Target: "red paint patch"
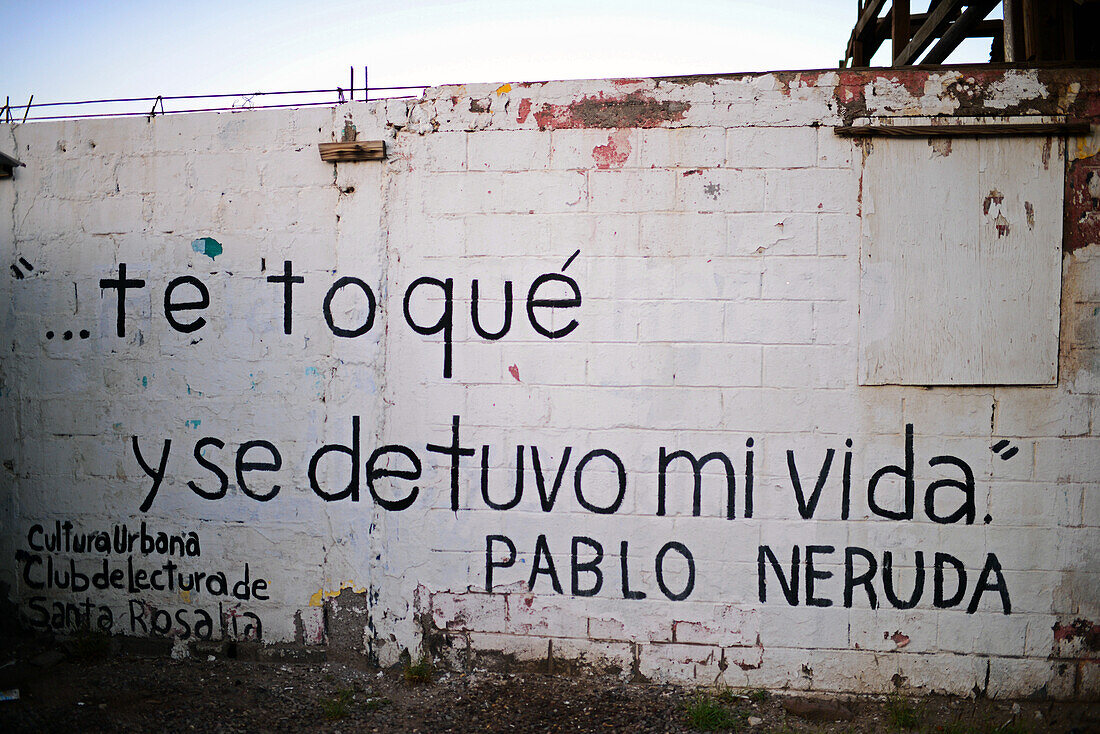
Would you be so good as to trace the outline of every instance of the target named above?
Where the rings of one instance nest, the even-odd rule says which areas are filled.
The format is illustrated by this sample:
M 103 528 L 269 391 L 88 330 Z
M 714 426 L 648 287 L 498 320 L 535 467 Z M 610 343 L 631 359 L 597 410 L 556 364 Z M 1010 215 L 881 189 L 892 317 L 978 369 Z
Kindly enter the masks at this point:
M 1094 243 L 1100 243 L 1100 153 L 1070 162 L 1066 177 L 1064 199 L 1063 253 L 1068 254 Z
M 517 118 L 517 122 L 521 124 L 525 122 L 530 113 L 532 108 L 532 104 L 530 98 L 523 98 L 519 104 Z
M 619 96 L 607 96 L 601 93 L 594 97 L 586 96 L 580 100 L 566 105 L 545 103 L 533 114 L 540 130 L 599 128 L 654 128 L 669 122 L 681 120 L 690 106 L 684 101 L 658 100 L 641 92 L 635 92 Z
M 520 379 L 518 365 L 514 364 L 510 366 L 509 365 L 508 370 L 511 375 L 517 382 L 521 381 Z
M 1057 622 L 1053 627 L 1055 641 L 1071 641 L 1077 638 L 1081 638 L 1089 650 L 1100 650 L 1100 625 L 1079 617 L 1067 626 Z
M 898 648 L 902 648 L 906 646 L 910 643 L 910 637 L 898 631 L 896 631 L 890 638 L 897 646 Z
M 983 214 L 988 216 L 992 204 L 1001 205 L 1004 197 L 1002 193 L 996 190 L 992 190 L 985 198 L 983 201 Z
M 694 169 L 684 172 L 682 175 L 685 177 L 692 175 L 701 174 L 703 169 Z
M 598 169 L 622 168 L 629 157 L 632 149 L 629 140 L 630 130 L 618 130 L 608 135 L 608 141 L 606 145 L 596 146 L 593 150 L 593 158 Z

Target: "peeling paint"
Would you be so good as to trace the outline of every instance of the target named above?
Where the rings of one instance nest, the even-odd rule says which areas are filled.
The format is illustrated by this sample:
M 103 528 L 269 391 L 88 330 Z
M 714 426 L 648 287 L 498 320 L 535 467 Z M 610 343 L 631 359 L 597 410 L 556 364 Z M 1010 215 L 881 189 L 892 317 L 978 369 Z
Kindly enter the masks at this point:
M 585 96 L 580 100 L 567 104 L 544 103 L 533 114 L 540 130 L 591 128 L 648 128 L 659 127 L 667 123 L 682 120 L 690 106 L 687 102 L 676 100 L 658 100 L 641 92 L 635 92 L 620 96 L 608 96 L 601 92 L 594 96 Z
M 519 102 L 517 113 L 517 122 L 523 124 L 527 119 L 532 109 L 532 101 L 528 98 L 524 98 Z
M 1066 626 L 1059 622 L 1052 627 L 1055 641 L 1071 641 L 1080 638 L 1089 651 L 1100 651 L 1100 625 L 1083 618 L 1078 618 Z
M 1067 168 L 1064 198 L 1063 253 L 1069 254 L 1095 243 L 1100 243 L 1100 152 L 1091 156 L 1078 158 L 1070 162 Z
M 310 597 L 308 605 L 311 607 L 319 607 L 323 605 L 325 599 L 337 598 L 345 589 L 349 589 L 355 593 L 365 593 L 366 588 L 357 587 L 353 581 L 348 581 L 342 583 L 336 590 L 327 590 L 323 587 Z
M 202 237 L 192 241 L 191 246 L 193 251 L 200 254 L 208 256 L 213 260 L 219 255 L 223 254 L 223 247 L 218 241 L 211 237 Z
M 598 169 L 622 168 L 630 156 L 631 150 L 629 130 L 618 130 L 608 135 L 607 144 L 598 146 L 593 149 L 593 158 Z
M 991 190 L 987 196 L 983 199 L 983 214 L 987 216 L 990 212 L 991 206 L 993 204 L 1000 206 L 1003 202 L 1004 197 L 1002 193 L 996 190 Z
M 932 150 L 933 156 L 944 157 L 950 156 L 952 149 L 952 140 L 949 138 L 943 137 L 945 138 L 929 138 L 928 143 Z

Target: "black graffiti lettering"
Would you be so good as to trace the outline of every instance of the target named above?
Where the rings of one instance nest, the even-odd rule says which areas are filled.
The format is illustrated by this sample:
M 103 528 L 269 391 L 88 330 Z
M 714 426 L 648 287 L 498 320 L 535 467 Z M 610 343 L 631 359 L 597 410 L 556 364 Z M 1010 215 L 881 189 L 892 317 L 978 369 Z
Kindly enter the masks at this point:
M 323 316 L 328 327 L 336 337 L 351 338 L 360 336 L 370 331 L 374 323 L 377 303 L 373 291 L 365 282 L 358 278 L 346 276 L 335 281 L 328 291 L 323 301 Z M 363 323 L 353 329 L 343 328 L 335 325 L 332 310 L 332 303 L 338 292 L 348 285 L 354 285 L 358 287 L 366 298 L 368 307 L 367 315 Z
M 912 520 L 914 513 L 915 492 L 914 469 L 913 424 L 906 424 L 905 431 L 904 467 L 890 465 L 880 468 L 872 477 L 868 485 L 867 494 L 868 505 L 872 512 L 880 516 L 897 520 Z M 880 480 L 888 474 L 896 474 L 904 478 L 903 501 L 903 506 L 901 510 L 893 510 L 882 507 L 878 502 L 876 494 Z
M 492 500 L 489 495 L 489 456 L 490 448 L 487 444 L 481 447 L 481 490 L 482 498 L 486 505 L 493 509 L 504 511 L 511 509 L 518 505 L 522 498 L 523 486 L 523 474 L 524 466 L 523 459 L 524 449 L 522 445 L 517 446 L 516 471 L 516 476 L 513 495 L 507 502 L 497 503 Z
M 957 467 L 963 472 L 964 481 L 946 478 L 940 479 L 933 482 L 927 487 L 925 495 L 925 512 L 930 519 L 939 524 L 949 524 L 965 519 L 965 524 L 970 525 L 974 523 L 976 513 L 974 475 L 968 464 L 960 459 L 952 456 L 936 456 L 929 461 L 930 466 L 936 466 L 945 464 Z M 962 491 L 963 497 L 959 507 L 952 513 L 948 515 L 938 515 L 935 508 L 935 498 L 937 490 L 945 487 L 953 487 Z
M 281 455 L 273 444 L 265 440 L 252 440 L 241 445 L 236 453 L 235 470 L 238 487 L 248 496 L 258 501 L 265 502 L 274 498 L 279 492 L 281 488 L 278 484 L 273 485 L 265 494 L 254 491 L 247 486 L 244 476 L 245 472 L 261 471 L 266 472 L 274 472 L 279 470 L 282 465 Z M 246 454 L 252 449 L 263 449 L 269 452 L 271 457 L 269 461 L 245 461 Z
M 577 536 L 572 538 L 571 559 L 571 592 L 573 596 L 585 597 L 594 596 L 599 593 L 603 583 L 603 573 L 600 567 L 604 554 L 602 545 L 590 538 L 582 536 Z M 588 546 L 594 553 L 595 558 L 582 563 L 578 561 L 578 551 L 581 544 Z M 594 579 L 590 587 L 586 588 L 581 588 L 579 576 L 582 572 L 591 573 Z
M 623 599 L 634 600 L 646 599 L 647 593 L 642 591 L 631 590 L 629 582 L 628 555 L 628 541 L 623 540 L 620 544 L 620 564 L 622 588 Z
M 540 323 L 536 314 L 536 309 L 546 308 L 551 309 L 561 309 L 578 308 L 582 302 L 580 290 L 575 280 L 570 277 L 557 273 L 545 273 L 536 278 L 532 283 L 528 292 L 526 304 L 526 309 L 529 321 L 536 332 L 550 339 L 557 339 L 567 335 L 577 328 L 578 324 L 577 320 L 573 319 L 565 325 L 556 329 L 547 328 Z M 542 286 L 553 282 L 564 283 L 570 290 L 572 295 L 565 298 L 537 298 L 537 292 Z
M 197 495 L 208 500 L 217 500 L 226 496 L 229 481 L 226 473 L 216 464 L 205 458 L 202 453 L 203 449 L 210 445 L 220 450 L 226 446 L 224 442 L 214 437 L 205 437 L 196 442 L 194 449 L 194 457 L 198 464 L 212 473 L 218 478 L 220 483 L 218 489 L 211 491 L 204 490 L 194 481 L 188 481 L 187 486 Z
M 857 585 L 864 587 L 868 600 L 870 609 L 877 609 L 877 595 L 872 583 L 877 573 L 878 564 L 874 555 L 865 549 L 857 547 L 847 547 L 845 553 L 845 575 L 843 604 L 845 608 L 852 608 L 854 591 Z M 854 574 L 856 556 L 863 558 L 868 565 L 867 569 L 858 575 Z
M 826 452 L 814 489 L 808 501 L 805 497 L 796 465 L 794 451 L 790 450 L 786 451 L 788 469 L 798 506 L 798 512 L 803 519 L 812 519 L 819 501 L 822 490 L 828 477 L 835 451 L 830 448 Z
M 459 508 L 459 462 L 461 457 L 475 455 L 475 449 L 461 447 L 460 438 L 460 419 L 458 415 L 452 415 L 452 438 L 450 446 L 444 446 L 427 443 L 426 448 L 429 452 L 442 454 L 450 457 L 450 467 L 451 509 L 456 512 Z
M 695 582 L 695 565 L 693 556 L 687 547 L 680 542 L 670 541 L 659 550 L 655 560 L 656 579 L 659 587 L 666 597 L 673 601 L 680 601 L 687 598 L 693 590 Z M 673 550 L 680 554 L 687 563 L 687 579 L 683 589 L 679 592 L 672 592 L 665 582 L 664 561 L 667 553 Z
M 572 447 L 567 446 L 564 450 L 559 464 L 550 494 L 546 493 L 545 479 L 542 469 L 537 445 L 531 447 L 532 463 L 541 506 L 544 512 L 549 512 L 553 509 L 571 453 Z
M 585 509 L 598 514 L 614 514 L 620 507 L 624 499 L 626 490 L 626 470 L 620 458 L 610 450 L 598 449 L 589 452 L 580 461 L 575 469 L 574 478 L 575 493 L 578 501 Z M 617 475 L 617 493 L 615 498 L 609 505 L 602 507 L 589 502 L 584 495 L 582 487 L 582 478 L 584 469 L 591 460 L 600 457 L 606 458 L 614 464 Z
M 908 600 L 902 600 L 895 594 L 893 568 L 893 555 L 891 551 L 884 551 L 883 556 L 882 569 L 883 593 L 893 607 L 899 609 L 909 609 L 915 607 L 923 594 L 925 577 L 924 560 L 924 555 L 922 551 L 915 551 L 915 576 L 913 592 Z
M 126 263 L 119 263 L 118 270 L 118 279 L 103 278 L 99 282 L 101 290 L 112 288 L 117 290 L 117 305 L 116 332 L 118 337 L 125 337 L 125 308 L 126 290 L 133 288 L 143 288 L 146 284 L 144 279 L 127 279 L 126 274 Z
M 310 460 L 307 473 L 312 490 L 325 501 L 335 501 L 349 498 L 354 502 L 358 502 L 359 498 L 360 466 L 360 417 L 356 414 L 352 419 L 352 438 L 350 447 L 340 444 L 325 444 L 313 454 Z M 323 457 L 331 453 L 346 454 L 350 459 L 350 478 L 344 489 L 334 492 L 329 492 L 322 488 L 317 475 L 318 467 Z
M 966 610 L 968 614 L 973 614 L 977 611 L 981 597 L 986 591 L 997 591 L 1000 597 L 1003 614 L 1007 615 L 1011 614 L 1011 604 L 1007 584 L 1003 575 L 1001 564 L 995 554 L 988 553 L 986 559 L 977 581 L 972 599 Z M 996 577 L 995 583 L 989 583 L 989 577 L 991 573 Z
M 746 441 L 745 495 L 745 518 L 750 520 L 753 516 L 754 502 L 753 491 L 754 493 L 754 452 L 751 450 L 754 445 L 754 439 L 750 436 Z
M 832 606 L 833 602 L 829 599 L 815 596 L 814 591 L 815 581 L 824 580 L 833 577 L 833 572 L 814 569 L 814 556 L 818 554 L 832 554 L 835 550 L 834 546 L 822 545 L 811 545 L 806 547 L 805 564 L 805 593 L 807 606 L 824 607 Z
M 537 537 L 531 572 L 528 582 L 528 590 L 532 591 L 538 576 L 543 575 L 549 576 L 554 591 L 559 594 L 563 593 L 562 589 L 547 542 L 546 536 L 541 534 Z M 542 563 L 545 558 L 545 567 Z
M 131 633 L 136 633 L 138 624 L 140 624 L 142 633 L 148 635 L 148 627 L 144 619 L 146 608 L 144 602 L 132 599 L 128 603 L 129 610 L 130 628 Z
M 946 553 L 936 552 L 934 556 L 934 566 L 933 583 L 934 593 L 933 606 L 941 609 L 954 607 L 960 603 L 965 595 L 967 575 L 962 561 Z M 956 575 L 956 588 L 954 594 L 949 598 L 944 596 L 945 584 L 944 572 L 947 565 L 952 567 Z
M 783 569 L 771 548 L 762 544 L 758 549 L 758 594 L 760 602 L 763 603 L 767 601 L 766 587 L 766 571 L 765 560 L 769 561 L 779 583 L 783 594 L 789 606 L 798 606 L 798 595 L 799 577 L 798 568 L 800 561 L 800 549 L 797 545 L 792 548 L 790 575 L 784 575 Z
M 293 275 L 293 269 L 291 260 L 285 260 L 283 274 L 268 276 L 267 282 L 283 284 L 283 326 L 284 334 L 288 335 L 292 333 L 293 285 L 304 283 L 304 277 Z
M 140 450 L 137 435 L 132 438 L 132 447 L 135 457 L 142 469 L 147 475 L 153 479 L 153 484 L 139 508 L 141 512 L 146 512 L 150 509 L 164 478 L 171 448 L 171 440 L 165 438 L 159 465 L 157 469 L 153 470 L 144 459 Z
M 173 329 L 183 333 L 192 333 L 202 328 L 207 323 L 204 317 L 199 316 L 189 323 L 182 323 L 175 318 L 174 314 L 178 312 L 201 310 L 208 308 L 210 304 L 209 292 L 205 285 L 196 277 L 187 275 L 175 278 L 169 282 L 165 290 L 163 302 L 165 318 Z M 191 285 L 198 293 L 198 300 L 179 302 L 173 301 L 172 297 L 175 290 L 182 285 Z
M 183 640 L 189 639 L 191 635 L 191 627 L 186 618 L 186 614 L 184 609 L 178 609 L 175 615 L 176 622 L 182 630 L 178 637 Z
M 38 596 L 34 596 L 27 601 L 33 616 L 26 620 L 29 625 L 35 629 L 44 630 L 48 629 L 50 617 L 48 609 L 43 605 L 46 601 L 46 597 Z
M 847 438 L 845 444 L 849 450 L 845 451 L 842 476 L 842 488 L 841 519 L 845 520 L 849 519 L 850 512 L 851 492 L 851 473 L 852 459 L 853 455 L 851 449 L 853 443 L 851 438 Z
M 493 569 L 498 568 L 508 568 L 514 566 L 516 559 L 516 548 L 514 544 L 507 536 L 501 535 L 488 535 L 486 539 L 485 562 L 486 592 L 491 593 L 493 589 Z M 498 562 L 493 560 L 494 543 L 502 543 L 508 548 L 508 555 L 506 559 Z
M 168 634 L 172 629 L 172 617 L 168 611 L 161 609 L 154 610 L 150 620 L 151 633 L 156 636 L 163 636 Z
M 404 498 L 392 500 L 381 497 L 376 490 L 375 483 L 377 479 L 390 477 L 415 481 L 421 477 L 421 464 L 416 454 L 406 446 L 398 445 L 386 445 L 378 448 L 373 452 L 367 464 L 366 479 L 369 491 L 377 504 L 387 510 L 394 511 L 401 511 L 412 505 L 418 494 L 419 490 L 418 486 L 413 486 Z M 378 465 L 384 462 L 389 455 L 402 456 L 408 460 L 412 466 L 408 469 L 390 468 Z
M 444 353 L 443 376 L 446 380 L 452 376 L 453 317 L 453 279 L 449 278 L 444 281 L 429 277 L 420 277 L 411 283 L 405 293 L 403 301 L 403 311 L 406 322 L 416 333 L 429 336 L 442 332 L 444 341 Z M 439 318 L 434 324 L 426 325 L 419 324 L 414 320 L 410 306 L 414 291 L 424 285 L 439 287 L 443 296 L 443 308 Z
M 498 340 L 507 334 L 511 326 L 513 302 L 512 281 L 506 281 L 504 285 L 504 307 L 503 324 L 498 332 L 489 332 L 482 327 L 479 315 L 479 281 L 475 278 L 471 283 L 471 322 L 476 333 L 483 338 L 489 340 Z
M 200 618 L 194 627 L 194 633 L 197 638 L 201 640 L 210 640 L 213 635 L 213 621 L 210 615 L 204 610 L 200 608 L 195 610 L 195 615 Z
M 679 458 L 686 459 L 690 464 L 693 475 L 693 515 L 699 517 L 701 512 L 702 472 L 704 466 L 711 461 L 717 461 L 724 467 L 726 480 L 726 519 L 735 519 L 735 491 L 736 487 L 735 472 L 732 462 L 725 454 L 717 451 L 709 453 L 698 459 L 690 452 L 683 450 L 668 453 L 665 446 L 659 448 L 658 476 L 657 516 L 664 516 L 666 512 L 667 467 L 673 461 Z

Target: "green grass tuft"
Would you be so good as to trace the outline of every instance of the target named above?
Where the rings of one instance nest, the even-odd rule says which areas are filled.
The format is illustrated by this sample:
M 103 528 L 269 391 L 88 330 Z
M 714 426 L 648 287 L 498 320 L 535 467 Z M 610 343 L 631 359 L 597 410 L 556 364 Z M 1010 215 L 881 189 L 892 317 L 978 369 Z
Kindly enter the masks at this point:
M 434 675 L 434 670 L 430 661 L 425 657 L 414 663 L 409 664 L 405 669 L 404 674 L 404 678 L 407 683 L 411 685 L 419 685 L 428 684 L 432 682 Z
M 743 723 L 745 717 L 744 713 L 731 711 L 720 699 L 724 697 L 721 691 L 716 694 L 710 693 L 701 693 L 696 696 L 685 707 L 687 723 L 689 727 L 698 731 L 714 731 L 735 729 Z
M 885 708 L 888 720 L 894 727 L 902 729 L 917 729 L 922 723 L 922 716 L 920 710 L 909 699 L 893 693 L 887 699 Z
M 325 717 L 330 720 L 334 720 L 341 719 L 347 716 L 349 712 L 349 706 L 353 699 L 353 691 L 349 689 L 339 690 L 336 697 L 331 699 L 326 699 L 321 702 L 322 710 Z

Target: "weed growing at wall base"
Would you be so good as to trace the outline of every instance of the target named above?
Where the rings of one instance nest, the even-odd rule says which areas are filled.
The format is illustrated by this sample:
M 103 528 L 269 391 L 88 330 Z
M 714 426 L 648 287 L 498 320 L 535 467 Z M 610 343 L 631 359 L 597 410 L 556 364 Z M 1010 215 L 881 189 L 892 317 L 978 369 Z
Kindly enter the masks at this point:
M 685 711 L 687 725 L 696 731 L 717 731 L 738 729 L 745 722 L 747 715 L 743 712 L 732 710 L 721 699 L 721 693 L 704 692 L 699 694 L 686 704 Z

